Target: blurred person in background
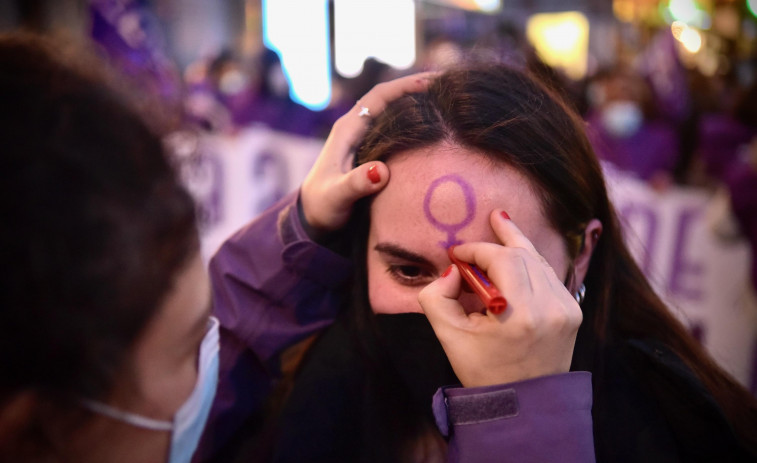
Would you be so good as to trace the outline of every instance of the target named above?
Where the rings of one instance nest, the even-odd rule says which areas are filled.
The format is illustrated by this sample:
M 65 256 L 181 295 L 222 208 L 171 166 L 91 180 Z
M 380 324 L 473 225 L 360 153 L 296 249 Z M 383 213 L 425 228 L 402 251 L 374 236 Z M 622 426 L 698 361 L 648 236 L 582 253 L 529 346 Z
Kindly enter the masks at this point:
M 707 179 L 700 184 L 711 187 L 713 182 L 721 181 L 725 172 L 731 165 L 745 160 L 745 148 L 757 134 L 757 78 L 746 84 L 739 81 L 734 72 L 727 75 L 703 76 L 695 72 L 692 81 L 692 95 L 696 96 L 697 112 L 697 131 L 696 156 Z
M 722 223 L 729 223 L 732 217 L 738 226 L 731 234 L 742 236 L 748 240 L 751 246 L 752 259 L 751 278 L 752 286 L 757 292 L 757 77 L 748 85 L 733 85 L 720 87 L 721 79 L 713 79 L 710 95 L 713 102 L 699 118 L 696 158 L 704 178 L 699 181 L 709 187 L 718 188 L 725 193 L 729 206 L 719 218 Z M 728 230 L 722 224 L 714 224 L 716 230 Z
M 676 127 L 658 114 L 652 89 L 642 76 L 621 65 L 594 74 L 587 86 L 588 105 L 586 119 L 589 125 L 588 134 L 594 149 L 599 158 L 610 163 L 619 169 L 648 182 L 654 187 L 661 189 L 673 183 L 673 173 L 679 158 L 680 146 Z
M 254 125 L 262 125 L 273 130 L 302 136 L 324 138 L 337 116 L 332 107 L 319 111 L 314 111 L 292 100 L 288 80 L 277 53 L 264 47 L 259 54 L 251 58 L 246 58 L 231 50 L 224 50 L 215 56 L 199 60 L 189 66 L 185 75 L 188 85 L 186 107 L 189 122 L 210 131 L 235 132 Z M 341 113 L 341 106 L 336 109 Z
M 0 176 L 3 225 L 0 230 L 2 253 L 13 268 L 3 276 L 0 294 L 0 370 L 0 462 L 188 462 L 196 446 L 215 393 L 218 365 L 218 321 L 209 316 L 210 287 L 199 252 L 193 201 L 175 176 L 160 139 L 120 95 L 110 77 L 97 73 L 104 65 L 97 59 L 65 53 L 60 43 L 24 35 L 0 36 Z
M 150 105 L 150 113 L 157 115 L 164 126 L 160 130 L 178 129 L 183 122 L 182 111 L 184 92 L 180 71 L 167 52 L 167 43 L 159 20 L 147 3 L 141 0 L 121 0 L 117 2 L 109 0 L 89 0 L 87 9 L 88 15 L 89 37 L 99 53 L 112 69 L 117 69 L 121 76 L 133 84 L 130 98 L 141 104 Z

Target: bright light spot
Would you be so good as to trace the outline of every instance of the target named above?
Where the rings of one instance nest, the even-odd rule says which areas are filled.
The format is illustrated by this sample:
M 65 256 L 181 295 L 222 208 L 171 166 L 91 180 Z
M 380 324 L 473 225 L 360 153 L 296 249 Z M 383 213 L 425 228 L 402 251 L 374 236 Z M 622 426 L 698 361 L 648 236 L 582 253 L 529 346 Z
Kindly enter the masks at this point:
M 697 29 L 693 28 L 682 22 L 676 21 L 671 26 L 672 35 L 682 44 L 685 49 L 691 53 L 695 53 L 699 52 L 702 46 L 702 35 Z
M 671 25 L 671 31 L 674 38 L 680 41 L 681 39 L 681 34 L 684 29 L 688 28 L 688 26 L 684 23 L 680 21 L 674 21 Z
M 674 20 L 683 22 L 687 24 L 699 27 L 708 27 L 710 20 L 709 15 L 699 6 L 695 0 L 670 0 L 667 9 Z
M 397 69 L 407 69 L 415 63 L 415 6 L 413 0 L 334 0 L 334 29 L 335 66 L 338 73 L 346 77 L 355 77 L 362 72 L 364 60 L 372 57 Z
M 545 13 L 532 15 L 527 24 L 527 37 L 545 63 L 551 66 L 562 68 L 568 76 L 574 79 L 581 79 L 586 73 L 588 49 L 589 24 L 587 18 L 579 12 L 565 12 L 561 13 Z
M 465 9 L 471 11 L 477 11 L 487 13 L 492 13 L 500 10 L 502 4 L 502 0 L 425 0 L 432 3 L 436 3 L 455 8 Z
M 474 0 L 474 2 L 481 11 L 488 12 L 493 12 L 498 10 L 501 6 L 500 0 Z
M 290 86 L 290 95 L 293 100 L 315 110 L 324 109 L 331 99 L 331 83 L 328 24 L 328 0 L 291 0 L 284 2 L 277 0 L 263 0 L 262 6 L 263 16 L 263 36 L 265 45 L 278 53 L 285 74 Z
M 753 14 L 751 15 L 757 16 L 757 0 L 747 0 L 747 6 L 748 10 Z
M 692 28 L 685 28 L 681 33 L 680 40 L 686 50 L 692 53 L 697 53 L 701 49 L 702 43 L 702 38 L 700 33 L 696 30 Z

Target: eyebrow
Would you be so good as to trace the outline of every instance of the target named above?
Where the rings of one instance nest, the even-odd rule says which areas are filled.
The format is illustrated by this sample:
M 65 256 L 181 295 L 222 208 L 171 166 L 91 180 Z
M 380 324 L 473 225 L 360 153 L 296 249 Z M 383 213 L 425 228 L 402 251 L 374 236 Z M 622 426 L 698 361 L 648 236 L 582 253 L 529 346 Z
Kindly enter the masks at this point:
M 411 262 L 413 262 L 421 265 L 432 266 L 432 263 L 424 257 L 420 255 L 403 248 L 397 244 L 391 243 L 379 243 L 373 248 L 379 252 L 385 254 Z

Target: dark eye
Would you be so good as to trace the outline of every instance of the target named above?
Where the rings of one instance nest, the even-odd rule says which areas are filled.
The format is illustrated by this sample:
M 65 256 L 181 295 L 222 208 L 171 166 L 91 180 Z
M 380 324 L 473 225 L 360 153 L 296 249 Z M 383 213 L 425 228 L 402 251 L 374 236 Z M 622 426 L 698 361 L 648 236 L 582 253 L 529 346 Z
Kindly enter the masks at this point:
M 401 284 L 408 286 L 418 286 L 427 284 L 433 280 L 433 275 L 422 267 L 415 265 L 390 265 L 387 270 L 392 277 Z

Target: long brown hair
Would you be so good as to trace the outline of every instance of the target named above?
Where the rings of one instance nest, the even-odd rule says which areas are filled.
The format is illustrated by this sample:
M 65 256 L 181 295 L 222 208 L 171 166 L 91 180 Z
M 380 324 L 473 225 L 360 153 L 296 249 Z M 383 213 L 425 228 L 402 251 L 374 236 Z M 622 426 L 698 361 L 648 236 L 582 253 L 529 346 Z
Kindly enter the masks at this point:
M 585 280 L 586 298 L 582 305 L 584 321 L 578 335 L 572 368 L 593 371 L 595 395 L 601 394 L 603 351 L 604 347 L 617 340 L 650 338 L 662 342 L 682 359 L 696 375 L 715 399 L 745 445 L 757 453 L 757 403 L 751 395 L 711 359 L 683 325 L 671 313 L 652 288 L 626 247 L 616 213 L 609 199 L 601 166 L 585 134 L 583 121 L 556 93 L 524 73 L 502 65 L 486 65 L 445 72 L 430 85 L 427 93 L 409 95 L 393 102 L 376 120 L 357 153 L 357 164 L 378 160 L 387 161 L 393 154 L 446 141 L 483 154 L 494 161 L 512 166 L 525 174 L 536 186 L 546 215 L 556 230 L 564 236 L 568 255 L 576 257 L 582 245 L 582 238 L 587 222 L 596 217 L 603 225 L 603 232 L 596 245 Z M 594 415 L 603 413 L 595 402 Z

